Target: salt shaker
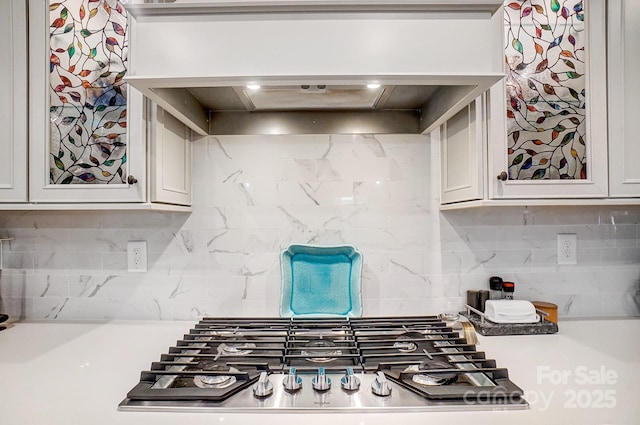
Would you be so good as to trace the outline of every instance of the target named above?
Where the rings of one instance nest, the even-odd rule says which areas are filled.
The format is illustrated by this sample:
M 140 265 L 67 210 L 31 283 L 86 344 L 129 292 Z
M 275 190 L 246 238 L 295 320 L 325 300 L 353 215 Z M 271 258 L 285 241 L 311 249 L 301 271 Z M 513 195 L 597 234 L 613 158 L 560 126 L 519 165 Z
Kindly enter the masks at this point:
M 514 282 L 503 282 L 502 288 L 504 295 L 504 299 L 514 300 L 514 297 L 515 286 Z

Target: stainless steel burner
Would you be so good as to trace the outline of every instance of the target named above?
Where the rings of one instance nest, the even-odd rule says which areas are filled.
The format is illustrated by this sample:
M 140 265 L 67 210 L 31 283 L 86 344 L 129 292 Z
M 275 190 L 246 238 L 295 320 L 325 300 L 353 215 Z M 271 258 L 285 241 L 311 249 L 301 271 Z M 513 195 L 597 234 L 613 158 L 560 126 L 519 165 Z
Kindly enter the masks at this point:
M 337 346 L 333 342 L 326 340 L 317 340 L 309 343 L 304 347 L 308 348 L 301 351 L 301 355 L 312 356 L 306 360 L 316 363 L 327 363 L 336 360 L 337 356 L 342 356 L 342 352 L 339 348 L 331 349 Z
M 235 376 L 225 375 L 216 375 L 212 376 L 208 375 L 196 375 L 194 378 L 194 384 L 200 388 L 208 388 L 221 389 L 226 388 L 232 385 L 236 382 Z
M 414 342 L 412 342 L 408 336 L 399 336 L 393 346 L 394 348 L 398 348 L 398 351 L 405 353 L 415 352 L 418 347 Z
M 234 384 L 237 380 L 235 376 L 231 375 L 196 375 L 193 379 L 195 385 L 200 388 L 204 388 L 221 389 L 226 388 Z M 227 372 L 234 373 L 240 372 L 237 368 L 230 367 Z M 207 370 L 220 370 L 222 367 L 218 365 L 214 365 L 218 367 L 211 367 Z
M 212 330 L 204 332 L 202 333 L 213 336 L 228 337 L 237 336 L 242 335 L 242 334 L 238 332 L 238 327 L 234 328 L 236 329 L 230 330 Z
M 412 376 L 412 381 L 420 385 L 427 386 L 436 386 L 445 385 L 448 380 L 439 378 L 435 375 L 423 374 L 417 374 Z
M 222 353 L 226 355 L 243 356 L 252 353 L 256 346 L 254 343 L 248 342 L 239 342 L 224 343 L 220 344 L 219 349 Z
M 452 367 L 449 363 L 438 361 L 429 361 L 427 362 L 423 362 L 418 365 L 411 365 L 404 370 L 407 372 L 423 372 L 421 373 L 417 373 L 412 376 L 412 381 L 420 385 L 427 386 L 437 386 L 450 384 L 456 381 L 458 376 L 456 372 L 444 373 L 429 373 L 428 369 L 449 369 Z

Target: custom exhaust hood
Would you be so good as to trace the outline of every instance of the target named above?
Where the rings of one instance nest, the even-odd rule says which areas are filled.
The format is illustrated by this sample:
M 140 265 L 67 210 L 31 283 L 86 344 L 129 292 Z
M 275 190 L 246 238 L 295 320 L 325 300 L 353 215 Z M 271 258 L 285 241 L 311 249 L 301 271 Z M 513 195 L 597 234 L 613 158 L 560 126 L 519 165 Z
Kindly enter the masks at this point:
M 215 1 L 185 0 L 152 2 L 131 0 L 126 6 L 130 16 L 128 82 L 199 134 L 405 133 L 427 133 L 452 116 L 503 77 L 502 2 L 495 0 L 308 0 Z

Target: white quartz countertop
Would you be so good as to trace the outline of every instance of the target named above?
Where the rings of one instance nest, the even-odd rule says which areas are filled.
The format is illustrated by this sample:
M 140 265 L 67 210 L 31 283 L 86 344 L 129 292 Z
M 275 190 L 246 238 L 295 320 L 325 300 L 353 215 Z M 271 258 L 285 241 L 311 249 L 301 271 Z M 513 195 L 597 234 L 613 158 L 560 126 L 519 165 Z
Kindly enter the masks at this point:
M 102 424 L 254 424 L 258 423 L 285 425 L 346 424 L 369 425 L 396 423 L 543 424 L 547 425 L 640 424 L 640 319 L 565 321 L 560 323 L 560 333 L 553 335 L 481 337 L 477 348 L 496 360 L 499 367 L 508 368 L 511 379 L 524 390 L 531 407 L 525 411 L 437 412 L 364 414 L 358 413 L 299 414 L 281 413 L 256 414 L 156 412 L 122 412 L 117 410 L 118 404 L 138 381 L 141 370 L 146 369 L 193 326 L 194 322 L 168 322 L 118 321 L 87 323 L 18 323 L 0 333 L 0 423 L 13 425 Z

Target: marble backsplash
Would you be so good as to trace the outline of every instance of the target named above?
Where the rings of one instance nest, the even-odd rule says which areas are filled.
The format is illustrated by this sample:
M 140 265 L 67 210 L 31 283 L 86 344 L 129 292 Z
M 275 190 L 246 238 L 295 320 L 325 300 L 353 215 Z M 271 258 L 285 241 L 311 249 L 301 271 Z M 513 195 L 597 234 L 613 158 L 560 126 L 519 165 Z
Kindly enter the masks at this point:
M 0 212 L 0 237 L 16 238 L 4 246 L 4 269 L 0 273 L 1 308 L 14 318 L 56 320 L 99 319 L 195 319 L 201 316 L 277 316 L 280 290 L 279 252 L 291 243 L 353 244 L 364 254 L 363 301 L 365 316 L 431 314 L 462 306 L 465 290 L 486 288 L 489 276 L 496 275 L 516 282 L 516 298 L 557 302 L 561 316 L 640 316 L 640 207 L 511 207 L 442 212 L 438 210 L 439 182 L 438 149 L 426 136 L 412 135 L 310 135 L 306 136 L 244 136 L 208 137 L 193 143 L 193 213 L 137 212 Z M 126 250 L 128 240 L 147 240 L 149 255 L 148 273 L 127 273 Z M 557 266 L 556 233 L 577 233 L 578 242 L 578 265 Z

